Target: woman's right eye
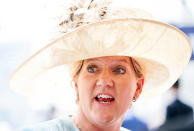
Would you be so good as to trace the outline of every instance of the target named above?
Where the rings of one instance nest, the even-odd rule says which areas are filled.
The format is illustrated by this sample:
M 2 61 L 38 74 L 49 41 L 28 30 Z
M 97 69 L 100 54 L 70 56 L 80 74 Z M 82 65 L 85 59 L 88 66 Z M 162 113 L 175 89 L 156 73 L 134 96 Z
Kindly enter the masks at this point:
M 93 73 L 97 71 L 97 67 L 93 66 L 89 66 L 87 69 L 87 70 L 89 73 Z

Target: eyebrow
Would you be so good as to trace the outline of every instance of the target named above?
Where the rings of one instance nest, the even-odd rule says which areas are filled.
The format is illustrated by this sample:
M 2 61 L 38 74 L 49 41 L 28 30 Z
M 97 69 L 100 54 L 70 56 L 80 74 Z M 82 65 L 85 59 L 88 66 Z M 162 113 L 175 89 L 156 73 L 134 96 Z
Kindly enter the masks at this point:
M 97 61 L 97 62 L 101 60 L 99 60 L 94 58 L 90 59 L 85 60 L 86 64 L 87 63 L 91 61 L 93 62 Z M 119 59 L 115 60 L 118 62 L 122 62 L 126 63 L 131 62 L 126 60 L 126 59 Z M 113 60 L 114 62 L 114 59 Z
M 127 62 L 130 62 L 125 59 L 121 59 L 117 61 L 122 62 L 129 63 Z

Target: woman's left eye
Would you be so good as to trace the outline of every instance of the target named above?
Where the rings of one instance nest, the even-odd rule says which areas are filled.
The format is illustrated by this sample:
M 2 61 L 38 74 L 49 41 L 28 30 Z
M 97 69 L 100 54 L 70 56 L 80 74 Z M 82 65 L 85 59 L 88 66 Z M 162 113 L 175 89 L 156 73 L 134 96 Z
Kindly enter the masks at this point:
M 126 72 L 125 69 L 121 68 L 117 68 L 113 71 L 116 73 L 123 74 Z

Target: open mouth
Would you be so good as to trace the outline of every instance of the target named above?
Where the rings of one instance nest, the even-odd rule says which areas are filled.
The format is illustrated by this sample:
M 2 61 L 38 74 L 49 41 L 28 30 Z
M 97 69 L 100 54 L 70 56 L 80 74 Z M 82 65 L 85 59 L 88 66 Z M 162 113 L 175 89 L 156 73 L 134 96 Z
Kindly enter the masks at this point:
M 115 98 L 109 95 L 105 94 L 100 94 L 95 97 L 96 101 L 100 102 L 101 103 L 110 103 L 114 101 L 115 99 Z

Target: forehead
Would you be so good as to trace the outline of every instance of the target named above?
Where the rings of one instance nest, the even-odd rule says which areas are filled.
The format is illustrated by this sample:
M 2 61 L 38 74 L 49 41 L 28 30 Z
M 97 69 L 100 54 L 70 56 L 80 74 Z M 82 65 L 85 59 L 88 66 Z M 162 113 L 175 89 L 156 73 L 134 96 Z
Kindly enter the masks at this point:
M 100 57 L 88 59 L 85 60 L 86 63 L 92 62 L 96 62 L 111 63 L 119 62 L 126 63 L 131 63 L 130 58 L 131 57 L 125 56 L 103 56 L 105 57 Z

